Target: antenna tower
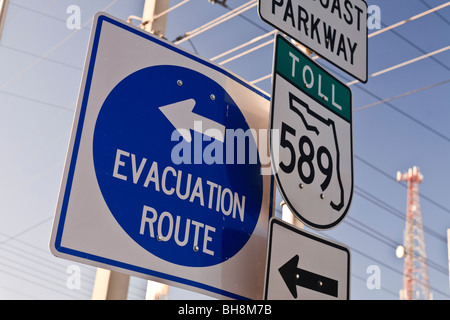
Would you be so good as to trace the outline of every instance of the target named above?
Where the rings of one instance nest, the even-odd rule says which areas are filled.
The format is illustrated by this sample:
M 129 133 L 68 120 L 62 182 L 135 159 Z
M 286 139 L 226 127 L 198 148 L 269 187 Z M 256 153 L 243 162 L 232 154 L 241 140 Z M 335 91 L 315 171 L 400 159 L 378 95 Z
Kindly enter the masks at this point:
M 430 292 L 425 245 L 419 197 L 419 189 L 418 185 L 422 182 L 423 176 L 419 171 L 418 167 L 414 166 L 405 173 L 397 172 L 397 181 L 408 181 L 407 195 L 406 225 L 404 235 L 404 246 L 397 247 L 397 257 L 404 257 L 403 287 L 400 291 L 400 300 L 432 300 L 432 295 Z

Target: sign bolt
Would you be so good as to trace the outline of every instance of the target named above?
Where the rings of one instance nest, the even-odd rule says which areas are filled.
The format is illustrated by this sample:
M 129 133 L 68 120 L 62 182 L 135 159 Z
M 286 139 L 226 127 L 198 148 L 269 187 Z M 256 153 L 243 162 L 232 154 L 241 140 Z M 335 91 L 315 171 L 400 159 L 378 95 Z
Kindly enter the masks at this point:
M 156 239 L 157 237 L 157 241 L 161 241 L 162 239 L 160 235 L 157 235 Z
M 196 253 L 197 252 L 199 251 L 199 247 L 198 246 L 194 246 L 193 249 Z
M 216 95 L 212 94 L 210 95 L 210 99 L 214 101 L 215 100 L 215 96 Z
M 324 199 L 325 197 L 323 193 L 321 193 L 320 196 L 321 199 Z
M 302 190 L 304 186 L 301 182 L 299 185 L 300 190 L 301 188 Z
M 182 86 L 183 84 L 184 83 L 180 80 L 177 80 L 177 84 L 178 86 Z

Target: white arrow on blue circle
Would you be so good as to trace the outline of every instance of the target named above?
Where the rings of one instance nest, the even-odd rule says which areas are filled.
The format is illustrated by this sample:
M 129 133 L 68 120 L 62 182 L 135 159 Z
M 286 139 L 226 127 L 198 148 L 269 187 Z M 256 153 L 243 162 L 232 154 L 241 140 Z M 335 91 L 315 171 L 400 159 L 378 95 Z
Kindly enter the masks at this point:
M 181 101 L 159 107 L 160 110 L 180 134 L 187 142 L 191 142 L 192 138 L 189 129 L 196 131 L 214 138 L 224 143 L 225 131 L 225 126 L 210 119 L 194 113 L 193 110 L 196 102 L 193 98 Z M 201 122 L 202 126 L 194 125 L 197 121 Z M 210 134 L 216 132 L 218 131 L 222 134 Z

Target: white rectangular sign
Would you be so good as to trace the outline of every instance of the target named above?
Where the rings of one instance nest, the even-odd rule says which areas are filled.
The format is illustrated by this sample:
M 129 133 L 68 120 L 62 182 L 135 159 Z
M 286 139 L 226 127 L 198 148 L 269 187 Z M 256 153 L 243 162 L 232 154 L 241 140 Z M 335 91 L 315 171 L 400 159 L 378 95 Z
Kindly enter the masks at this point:
M 272 218 L 270 223 L 268 252 L 264 298 L 270 300 L 348 300 L 350 296 L 350 250 L 342 245 L 297 228 L 277 218 Z
M 367 83 L 368 63 L 367 12 L 368 7 L 364 0 L 259 0 L 259 14 L 263 20 L 291 37 L 321 57 L 327 60 L 364 83 Z
M 274 181 L 272 175 L 262 175 L 264 162 L 270 172 L 270 163 L 260 157 L 267 156 L 266 147 L 268 139 L 269 98 L 256 88 L 222 68 L 179 48 L 164 40 L 105 14 L 97 14 L 94 21 L 53 227 L 50 246 L 53 254 L 60 257 L 182 287 L 220 297 L 239 299 L 262 299 L 267 232 L 269 220 L 273 213 Z

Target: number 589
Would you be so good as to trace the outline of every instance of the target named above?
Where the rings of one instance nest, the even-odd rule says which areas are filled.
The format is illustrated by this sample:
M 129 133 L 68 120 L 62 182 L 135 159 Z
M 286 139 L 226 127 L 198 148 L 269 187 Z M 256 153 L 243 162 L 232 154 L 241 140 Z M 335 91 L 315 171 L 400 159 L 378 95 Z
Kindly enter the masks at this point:
M 331 180 L 333 171 L 333 161 L 329 150 L 325 146 L 320 146 L 316 151 L 313 143 L 307 135 L 301 135 L 298 141 L 294 140 L 295 143 L 298 143 L 299 155 L 297 156 L 293 143 L 288 139 L 287 134 L 289 134 L 296 138 L 296 130 L 282 121 L 280 140 L 280 146 L 290 151 L 290 160 L 287 164 L 282 161 L 279 164 L 280 168 L 286 173 L 292 173 L 296 167 L 301 181 L 306 184 L 311 184 L 315 178 L 315 167 L 313 163 L 316 160 L 318 168 L 325 178 L 320 185 L 322 191 L 324 191 L 328 186 Z

